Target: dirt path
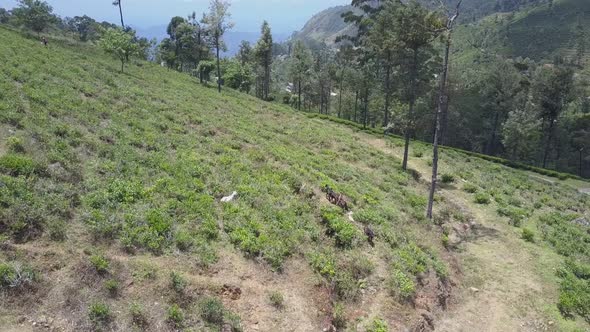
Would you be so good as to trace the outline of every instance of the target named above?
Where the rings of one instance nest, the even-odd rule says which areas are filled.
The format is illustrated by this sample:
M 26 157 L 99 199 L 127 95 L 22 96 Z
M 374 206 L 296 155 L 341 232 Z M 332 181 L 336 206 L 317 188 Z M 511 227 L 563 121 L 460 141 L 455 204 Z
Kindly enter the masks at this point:
M 448 311 L 438 318 L 435 324 L 436 331 L 446 332 L 475 331 L 557 331 L 552 322 L 541 314 L 546 307 L 547 294 L 555 294 L 556 286 L 548 284 L 539 276 L 540 263 L 548 260 L 539 256 L 548 254 L 535 252 L 535 248 L 519 239 L 514 229 L 498 218 L 493 208 L 484 206 L 473 207 L 473 203 L 467 194 L 457 189 L 444 189 L 440 192 L 450 201 L 470 211 L 477 223 L 472 237 L 462 244 L 458 255 L 462 264 L 463 281 L 454 292 L 453 299 Z M 375 148 L 402 159 L 403 148 L 390 147 L 384 140 L 360 134 L 359 138 Z M 430 169 L 424 160 L 409 159 L 409 167 L 419 172 L 426 181 L 430 182 Z

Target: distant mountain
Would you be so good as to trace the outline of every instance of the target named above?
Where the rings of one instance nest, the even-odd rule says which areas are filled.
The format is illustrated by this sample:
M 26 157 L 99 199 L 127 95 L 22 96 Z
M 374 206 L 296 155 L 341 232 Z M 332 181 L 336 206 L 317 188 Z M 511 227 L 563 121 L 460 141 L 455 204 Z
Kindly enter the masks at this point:
M 244 40 L 248 41 L 253 44 L 256 43 L 259 38 L 260 34 L 259 32 L 248 32 L 230 31 L 225 34 L 224 39 L 228 50 L 224 54 L 224 56 L 233 56 L 238 52 L 240 43 Z M 149 39 L 156 38 L 158 42 L 169 36 L 166 33 L 167 26 L 162 25 L 160 26 L 155 26 L 147 28 L 136 28 L 138 35 Z M 287 34 L 273 34 L 273 38 L 275 42 L 283 42 L 291 35 Z
M 355 7 L 349 6 L 339 6 L 335 7 L 329 8 L 313 16 L 304 26 L 301 31 L 297 32 L 294 36 L 294 39 L 299 39 L 311 43 L 325 43 L 329 46 L 334 45 L 337 37 L 344 35 L 353 35 L 355 32 L 355 28 L 353 25 L 346 23 L 342 17 L 342 14 L 351 11 L 359 11 Z
M 575 35 L 575 26 L 581 23 L 584 27 L 590 27 L 590 0 L 478 0 L 464 0 L 461 8 L 460 25 L 457 30 L 457 51 L 469 54 L 475 43 L 495 53 L 510 57 L 520 56 L 535 59 L 551 59 L 556 55 L 571 56 Z M 355 27 L 344 22 L 341 14 L 357 9 L 351 6 L 340 6 L 327 9 L 313 16 L 293 38 L 306 41 L 312 47 L 320 42 L 333 47 L 338 36 L 355 34 Z M 458 0 L 443 0 L 450 8 Z M 432 0 L 419 0 L 426 5 L 433 6 Z M 590 35 L 590 28 L 586 28 L 587 34 Z

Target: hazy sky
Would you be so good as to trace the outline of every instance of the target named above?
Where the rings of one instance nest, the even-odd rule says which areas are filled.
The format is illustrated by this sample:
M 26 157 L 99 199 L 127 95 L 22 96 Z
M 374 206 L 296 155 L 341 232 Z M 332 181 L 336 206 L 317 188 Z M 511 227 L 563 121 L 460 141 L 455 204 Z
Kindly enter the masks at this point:
M 234 31 L 252 32 L 258 31 L 263 20 L 267 19 L 276 33 L 289 33 L 295 30 L 299 30 L 312 15 L 326 8 L 338 5 L 350 4 L 350 0 L 233 0 L 231 10 L 233 20 L 236 24 Z M 209 0 L 123 0 L 125 23 L 137 27 L 149 27 L 167 24 L 172 16 L 185 16 L 195 10 L 198 15 L 207 10 Z M 86 14 L 100 21 L 106 20 L 115 23 L 119 23 L 118 10 L 111 4 L 113 0 L 45 0 L 54 7 L 54 12 L 63 17 Z M 16 4 L 16 0 L 0 0 L 0 7 L 11 8 Z

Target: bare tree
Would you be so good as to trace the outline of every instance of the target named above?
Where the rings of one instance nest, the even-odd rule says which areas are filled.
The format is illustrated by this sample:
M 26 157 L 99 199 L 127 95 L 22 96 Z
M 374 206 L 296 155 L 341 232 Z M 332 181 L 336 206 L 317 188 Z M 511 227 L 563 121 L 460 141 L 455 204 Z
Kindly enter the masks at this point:
M 448 73 L 448 67 L 452 37 L 452 32 L 454 24 L 459 15 L 459 11 L 462 0 L 459 0 L 456 7 L 455 12 L 452 16 L 448 10 L 446 10 L 447 14 L 449 17 L 445 29 L 446 44 L 442 72 L 439 78 L 440 79 L 439 88 L 439 96 L 437 106 L 435 129 L 433 145 L 432 177 L 427 212 L 427 217 L 432 220 L 433 212 L 434 196 L 436 189 L 438 173 L 438 156 L 439 146 L 438 137 L 440 129 L 440 120 L 443 109 L 447 103 L 447 97 L 446 89 Z M 441 7 L 446 9 L 446 8 L 441 0 Z
M 122 25 L 123 30 L 125 30 L 125 26 L 123 17 L 122 6 L 121 1 L 123 0 L 115 0 L 111 3 L 115 6 L 118 6 L 120 14 L 121 25 Z

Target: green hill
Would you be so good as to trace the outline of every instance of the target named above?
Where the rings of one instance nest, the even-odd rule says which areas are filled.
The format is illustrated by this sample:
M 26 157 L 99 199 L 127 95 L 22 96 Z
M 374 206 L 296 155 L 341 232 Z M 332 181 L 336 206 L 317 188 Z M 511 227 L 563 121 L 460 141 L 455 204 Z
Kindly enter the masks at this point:
M 458 57 L 470 57 L 476 47 L 484 48 L 488 52 L 495 52 L 507 57 L 526 57 L 536 60 L 552 60 L 557 55 L 571 59 L 575 57 L 576 33 L 577 24 L 583 26 L 587 36 L 590 35 L 590 16 L 584 14 L 590 12 L 590 2 L 575 0 L 554 0 L 552 7 L 545 1 L 521 6 L 518 11 L 510 12 L 499 12 L 493 1 L 483 0 L 468 0 L 462 2 L 461 13 L 461 24 L 457 29 L 456 39 Z M 310 19 L 295 37 L 305 40 L 315 42 L 324 42 L 329 46 L 334 45 L 334 41 L 338 36 L 354 34 L 354 27 L 345 23 L 341 15 L 355 7 L 349 6 L 339 6 L 322 11 Z M 456 1 L 445 1 L 452 6 Z M 432 5 L 427 0 L 425 5 Z
M 336 7 L 329 8 L 313 16 L 295 36 L 295 38 L 314 43 L 325 43 L 329 46 L 333 46 L 336 40 L 339 36 L 352 35 L 355 33 L 355 27 L 345 22 L 342 15 L 352 10 L 356 10 L 351 6 L 338 6 Z
M 588 183 L 552 180 L 492 163 L 457 151 L 445 150 L 442 157 L 443 186 L 437 196 L 435 224 L 425 219 L 430 146 L 413 142 L 410 173 L 400 169 L 401 141 L 313 117 L 227 89 L 221 95 L 190 77 L 149 63 L 135 62 L 120 74 L 117 62 L 88 44 L 51 40 L 48 47 L 0 26 L 0 286 L 0 325 L 4 331 L 35 331 L 41 328 L 59 330 L 172 331 L 182 329 L 200 331 L 318 331 L 335 324 L 338 330 L 377 331 L 385 324 L 392 331 L 437 329 L 442 331 L 473 330 L 485 325 L 496 331 L 519 330 L 525 324 L 544 324 L 562 332 L 588 328 L 588 264 L 590 236 L 581 220 L 590 208 L 590 197 L 577 191 Z M 330 203 L 322 190 L 327 185 L 346 196 L 352 216 Z M 364 233 L 366 224 L 375 233 L 375 247 L 370 246 Z M 236 190 L 237 196 L 227 204 L 220 201 Z M 574 318 L 565 320 L 558 309 Z
M 583 28 L 587 37 L 590 33 L 590 18 L 582 13 L 590 12 L 590 2 L 573 0 L 557 0 L 551 7 L 547 4 L 536 5 L 532 7 L 528 7 L 519 12 L 496 14 L 489 16 L 474 24 L 469 24 L 458 27 L 456 37 L 456 43 L 460 58 L 465 56 L 469 57 L 471 53 L 478 51 L 496 53 L 509 58 L 524 57 L 539 61 L 547 60 L 553 61 L 555 56 L 560 56 L 570 60 L 575 59 L 576 35 L 578 25 Z

